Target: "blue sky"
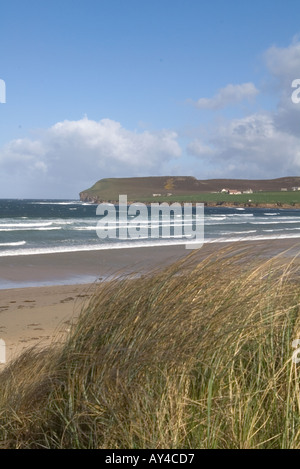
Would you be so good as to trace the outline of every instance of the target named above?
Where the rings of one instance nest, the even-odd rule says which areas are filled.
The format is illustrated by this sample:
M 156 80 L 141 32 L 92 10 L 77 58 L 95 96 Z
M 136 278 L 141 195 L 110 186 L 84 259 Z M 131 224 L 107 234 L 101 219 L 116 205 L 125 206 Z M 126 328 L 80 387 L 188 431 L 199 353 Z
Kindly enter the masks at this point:
M 193 175 L 199 178 L 226 177 L 249 178 L 269 178 L 300 174 L 300 104 L 291 103 L 291 81 L 300 77 L 300 4 L 298 0 L 225 0 L 21 0 L 1 1 L 0 58 L 0 78 L 6 82 L 6 103 L 0 103 L 0 197 L 59 198 L 77 198 L 79 192 L 103 177 L 171 175 Z

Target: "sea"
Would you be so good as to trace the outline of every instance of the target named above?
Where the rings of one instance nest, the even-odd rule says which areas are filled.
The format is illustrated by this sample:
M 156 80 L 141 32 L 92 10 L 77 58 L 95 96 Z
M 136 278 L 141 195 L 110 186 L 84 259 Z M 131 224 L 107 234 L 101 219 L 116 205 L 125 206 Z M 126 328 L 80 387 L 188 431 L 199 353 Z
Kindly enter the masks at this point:
M 114 232 L 117 236 L 111 236 L 113 230 L 108 229 L 106 238 L 97 236 L 97 224 L 107 213 L 101 216 L 97 215 L 97 205 L 74 200 L 32 200 L 0 199 L 0 257 L 34 255 L 52 253 L 118 249 L 126 247 L 135 248 L 146 246 L 160 246 L 174 244 L 186 244 L 187 239 L 179 236 L 175 226 L 182 225 L 184 217 L 178 214 L 168 220 L 160 218 L 154 221 L 149 206 L 146 214 L 139 214 L 139 226 L 144 236 L 122 239 L 118 236 L 118 230 Z M 204 207 L 204 243 L 217 242 L 227 242 L 296 238 L 300 238 L 300 210 L 294 209 L 236 208 L 220 207 Z M 159 228 L 159 236 L 154 239 L 150 236 L 150 226 L 156 223 Z M 195 224 L 196 213 L 195 208 L 188 223 L 185 219 L 185 223 Z M 131 214 L 128 218 L 128 222 L 134 222 L 136 216 Z M 118 206 L 116 206 L 116 219 L 118 219 Z M 169 232 L 165 228 L 169 224 Z

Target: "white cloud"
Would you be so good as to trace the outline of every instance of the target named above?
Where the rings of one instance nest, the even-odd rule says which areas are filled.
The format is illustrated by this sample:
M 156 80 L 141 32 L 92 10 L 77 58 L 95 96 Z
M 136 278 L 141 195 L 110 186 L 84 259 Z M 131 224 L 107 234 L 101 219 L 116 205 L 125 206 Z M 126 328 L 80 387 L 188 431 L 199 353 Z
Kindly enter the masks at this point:
M 279 78 L 283 82 L 289 81 L 290 82 L 295 78 L 300 78 L 300 43 L 295 37 L 293 41 L 288 47 L 282 47 L 272 46 L 265 52 L 264 57 L 266 65 L 271 74 L 275 77 Z
M 300 174 L 300 104 L 293 104 L 291 97 L 293 90 L 291 86 L 293 80 L 300 77 L 300 42 L 294 40 L 292 44 L 285 48 L 271 47 L 264 55 L 265 65 L 270 75 L 270 83 L 277 80 L 277 86 L 271 89 L 277 93 L 277 106 L 272 112 L 261 111 L 239 119 L 225 120 L 216 124 L 207 139 L 195 138 L 187 147 L 189 154 L 195 156 L 209 168 L 213 168 L 207 176 L 211 177 L 268 178 Z M 212 109 L 221 108 L 221 103 L 226 101 L 225 87 L 212 100 L 202 101 L 202 105 Z
M 236 84 L 238 85 L 229 84 L 225 87 L 219 90 L 217 94 L 212 98 L 201 98 L 194 104 L 198 109 L 211 110 L 219 110 L 231 105 L 238 103 L 246 99 L 251 99 L 255 97 L 259 92 L 253 83 L 246 83 L 242 84 Z
M 1 191 L 4 196 L 8 196 L 7 188 L 13 184 L 16 196 L 18 192 L 15 181 L 21 181 L 20 193 L 40 194 L 44 197 L 64 197 L 77 195 L 79 191 L 84 189 L 103 177 L 112 177 L 129 176 L 159 173 L 168 162 L 181 156 L 181 149 L 177 141 L 177 134 L 172 131 L 165 130 L 158 132 L 144 131 L 140 133 L 127 130 L 119 123 L 109 119 L 104 119 L 98 122 L 86 118 L 76 121 L 66 121 L 57 123 L 40 134 L 39 138 L 14 140 L 0 149 L 0 168 L 3 182 Z
M 210 145 L 208 152 L 202 151 L 206 144 L 197 139 L 188 146 L 188 151 L 195 156 L 203 159 L 214 168 L 210 176 L 215 177 L 258 178 L 268 178 L 300 174 L 300 138 L 277 128 L 272 114 L 260 113 L 240 119 L 236 119 L 219 126 L 210 137 Z

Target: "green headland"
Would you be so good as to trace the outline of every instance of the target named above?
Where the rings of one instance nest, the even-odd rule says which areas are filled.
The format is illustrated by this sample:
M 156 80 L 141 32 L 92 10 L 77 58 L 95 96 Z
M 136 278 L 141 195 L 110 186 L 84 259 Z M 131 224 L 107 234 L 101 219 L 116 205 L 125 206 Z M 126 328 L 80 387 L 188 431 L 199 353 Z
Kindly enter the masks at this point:
M 158 177 L 116 178 L 100 179 L 91 188 L 84 190 L 80 193 L 80 199 L 85 202 L 98 203 L 106 202 L 117 203 L 120 195 L 127 195 L 128 203 L 137 202 L 151 203 L 155 202 L 184 203 L 190 202 L 197 203 L 202 202 L 209 206 L 218 206 L 263 207 L 300 208 L 300 177 L 287 177 L 275 179 L 261 180 L 229 179 L 218 179 L 200 180 L 190 176 L 164 176 Z

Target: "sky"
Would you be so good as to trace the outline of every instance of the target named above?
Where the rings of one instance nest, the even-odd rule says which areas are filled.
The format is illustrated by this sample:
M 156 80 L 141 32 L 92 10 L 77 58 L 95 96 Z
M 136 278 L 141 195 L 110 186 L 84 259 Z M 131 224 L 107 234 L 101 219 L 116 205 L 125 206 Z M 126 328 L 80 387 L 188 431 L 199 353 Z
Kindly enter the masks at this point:
M 58 198 L 78 199 L 79 192 L 91 186 L 99 179 L 113 177 L 190 175 L 200 179 L 217 178 L 264 179 L 300 175 L 300 100 L 291 98 L 300 86 L 295 80 L 300 79 L 300 0 L 134 0 L 133 0 L 0 0 L 0 198 Z

